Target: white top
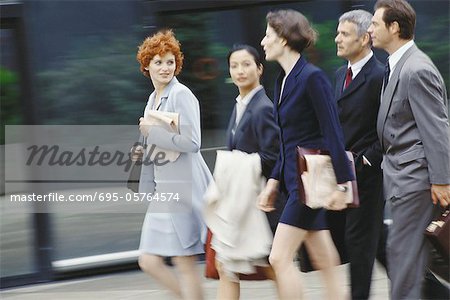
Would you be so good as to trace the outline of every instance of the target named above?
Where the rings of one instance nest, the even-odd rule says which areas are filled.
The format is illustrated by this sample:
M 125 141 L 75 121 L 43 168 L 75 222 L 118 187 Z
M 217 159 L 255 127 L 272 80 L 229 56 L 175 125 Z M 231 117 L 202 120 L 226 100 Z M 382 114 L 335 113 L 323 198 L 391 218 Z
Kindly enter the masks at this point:
M 293 69 L 295 65 L 296 64 L 293 64 L 290 69 L 289 72 L 286 73 L 282 81 L 282 83 L 279 97 L 278 102 L 279 104 L 281 101 L 284 89 L 285 82 L 287 78 L 290 74 L 290 73 Z
M 373 51 L 369 51 L 371 52 L 366 56 L 354 64 L 352 65 L 349 61 L 347 69 L 351 67 L 352 73 L 352 79 L 354 79 L 358 74 L 364 66 L 371 58 L 373 55 Z
M 397 64 L 406 51 L 414 45 L 414 40 L 411 40 L 397 50 L 392 54 L 390 55 L 388 59 L 390 68 L 390 72 L 389 79 L 390 79 Z
M 261 84 L 248 93 L 245 97 L 242 98 L 240 94 L 236 99 L 236 116 L 235 125 L 237 126 L 239 123 L 245 111 L 247 106 L 254 95 L 263 88 Z

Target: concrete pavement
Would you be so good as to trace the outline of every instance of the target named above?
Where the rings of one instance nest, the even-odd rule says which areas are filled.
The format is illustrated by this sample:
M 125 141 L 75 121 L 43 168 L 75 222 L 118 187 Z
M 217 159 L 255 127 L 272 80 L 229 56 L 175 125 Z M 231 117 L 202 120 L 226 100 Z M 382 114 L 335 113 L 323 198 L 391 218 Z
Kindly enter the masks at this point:
M 0 298 L 10 300 L 73 300 L 77 299 L 90 300 L 98 299 L 119 300 L 164 300 L 173 299 L 169 293 L 163 289 L 153 280 L 142 272 L 138 271 L 130 271 L 79 279 L 54 282 L 4 290 L 0 292 Z M 241 300 L 268 300 L 277 299 L 275 285 L 270 281 L 241 281 Z M 324 299 L 324 289 L 319 272 L 302 273 L 305 299 Z M 373 274 L 371 300 L 383 300 L 388 299 L 388 280 L 383 268 L 376 264 Z M 217 280 L 203 279 L 203 286 L 206 300 L 215 299 L 217 284 Z M 347 265 L 339 266 L 339 270 L 346 279 L 346 289 L 348 289 Z M 199 263 L 198 270 L 202 273 L 204 269 L 204 263 Z

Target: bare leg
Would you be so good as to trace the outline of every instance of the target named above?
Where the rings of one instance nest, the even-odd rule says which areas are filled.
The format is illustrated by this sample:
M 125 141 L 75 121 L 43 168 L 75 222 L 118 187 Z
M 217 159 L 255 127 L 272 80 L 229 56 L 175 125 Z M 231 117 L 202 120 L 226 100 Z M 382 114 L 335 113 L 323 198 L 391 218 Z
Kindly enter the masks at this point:
M 219 275 L 219 283 L 217 293 L 217 299 L 220 300 L 238 300 L 240 296 L 240 283 L 231 281 L 223 270 L 222 265 L 221 263 L 216 260 L 216 267 L 218 271 Z
M 336 266 L 339 265 L 340 261 L 337 251 L 333 242 L 329 230 L 321 230 L 319 231 L 308 231 L 308 233 L 305 242 L 311 262 L 315 268 L 321 270 L 327 293 L 327 299 L 336 299 L 337 300 L 344 299 L 344 281 Z
M 180 282 L 182 293 L 183 299 L 190 300 L 190 299 L 201 300 L 203 299 L 203 294 L 202 283 L 201 279 L 197 270 L 197 256 L 180 256 L 172 258 L 179 274 Z
M 279 223 L 275 235 L 269 259 L 269 261 L 275 272 L 279 298 L 285 300 L 295 300 L 302 299 L 302 289 L 300 272 L 294 262 L 294 259 L 297 253 L 298 248 L 306 237 L 307 231 L 287 224 Z
M 177 278 L 171 270 L 166 266 L 164 262 L 163 257 L 149 254 L 142 254 L 139 258 L 139 265 L 142 270 L 162 284 L 165 287 L 176 295 L 180 300 L 182 297 L 181 289 Z

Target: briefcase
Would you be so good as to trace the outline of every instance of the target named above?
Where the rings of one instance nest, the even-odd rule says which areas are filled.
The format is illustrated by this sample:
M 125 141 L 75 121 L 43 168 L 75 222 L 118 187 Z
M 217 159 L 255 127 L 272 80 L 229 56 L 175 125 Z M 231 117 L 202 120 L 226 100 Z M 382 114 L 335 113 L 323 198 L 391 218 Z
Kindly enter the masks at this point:
M 450 225 L 450 209 L 448 206 L 439 216 L 428 225 L 425 231 L 425 235 L 427 238 L 441 255 L 442 255 L 444 259 L 449 260 L 450 253 L 449 249 Z
M 317 149 L 310 149 L 297 146 L 296 150 L 297 158 L 297 179 L 300 201 L 304 204 L 312 208 L 320 208 L 325 206 L 327 198 L 337 189 L 337 182 L 329 153 L 329 151 Z M 356 177 L 351 183 L 351 189 L 350 194 L 346 202 L 348 207 L 359 207 L 359 197 Z M 354 173 L 356 175 L 354 160 L 352 152 L 346 151 L 346 153 Z

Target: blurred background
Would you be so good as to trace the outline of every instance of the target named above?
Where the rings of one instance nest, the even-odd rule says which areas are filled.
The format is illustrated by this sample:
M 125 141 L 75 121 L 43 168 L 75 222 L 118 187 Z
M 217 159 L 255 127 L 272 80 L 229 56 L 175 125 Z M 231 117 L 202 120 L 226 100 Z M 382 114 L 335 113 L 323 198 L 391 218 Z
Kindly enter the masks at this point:
M 202 120 L 202 152 L 212 171 L 214 164 L 215 150 L 225 146 L 225 129 L 238 92 L 229 78 L 226 57 L 227 52 L 234 43 L 247 43 L 256 47 L 262 53 L 260 43 L 266 28 L 265 15 L 269 10 L 287 8 L 299 10 L 309 18 L 321 35 L 317 45 L 305 53 L 308 59 L 326 71 L 332 81 L 335 70 L 345 62 L 336 57 L 334 40 L 338 17 L 345 11 L 358 8 L 373 12 L 374 1 L 178 1 L 124 0 L 98 1 L 43 0 L 23 1 L 0 0 L 1 29 L 0 34 L 1 129 L 0 137 L 2 166 L 0 170 L 1 177 L 5 178 L 4 161 L 5 125 L 135 125 L 141 115 L 152 88 L 150 80 L 141 74 L 135 57 L 138 46 L 144 38 L 162 28 L 173 28 L 185 55 L 184 67 L 178 78 L 191 89 L 200 101 Z M 39 214 L 32 211 L 8 215 L 3 208 L 0 212 L 0 267 L 1 287 L 6 287 L 53 280 L 75 275 L 86 275 L 105 270 L 135 267 L 141 226 L 145 213 L 72 214 L 68 213 Z M 443 76 L 449 91 L 449 27 L 449 1 L 444 0 L 410 1 L 417 13 L 416 43 L 431 57 Z M 273 84 L 279 70 L 276 63 L 266 62 L 263 83 L 269 95 L 273 95 Z M 2 179 L 0 190 L 0 204 L 8 199 Z M 375 51 L 379 59 L 384 61 L 387 55 L 381 51 Z

